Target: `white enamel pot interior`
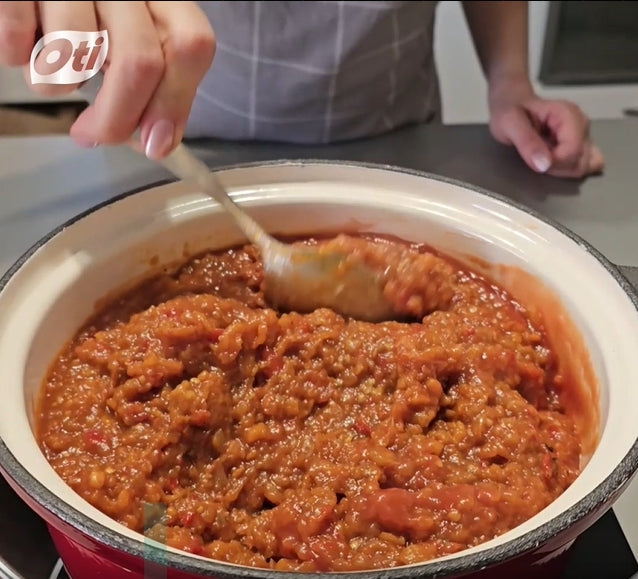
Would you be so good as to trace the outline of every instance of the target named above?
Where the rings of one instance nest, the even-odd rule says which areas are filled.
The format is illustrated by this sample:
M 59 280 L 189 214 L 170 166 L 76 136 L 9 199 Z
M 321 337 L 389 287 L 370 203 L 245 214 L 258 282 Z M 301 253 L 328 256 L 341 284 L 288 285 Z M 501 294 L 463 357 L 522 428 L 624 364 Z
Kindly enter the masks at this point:
M 638 315 L 634 291 L 622 275 L 593 248 L 566 230 L 502 198 L 454 181 L 401 169 L 351 163 L 282 161 L 274 163 L 230 167 L 218 173 L 236 199 L 273 233 L 296 235 L 342 231 L 368 231 L 394 235 L 409 241 L 425 243 L 479 267 L 507 286 L 511 281 L 508 267 L 523 270 L 541 282 L 565 307 L 555 318 L 572 322 L 590 361 L 577 360 L 576 368 L 592 369 L 588 404 L 599 419 L 599 429 L 588 433 L 592 451 L 577 481 L 549 507 L 519 527 L 476 548 L 420 566 L 419 574 L 434 573 L 441 577 L 522 554 L 593 514 L 625 487 L 638 466 L 638 376 L 636 358 L 638 351 Z M 93 310 L 96 300 L 149 272 L 153 264 L 165 264 L 205 249 L 228 247 L 244 240 L 234 224 L 212 199 L 183 183 L 170 183 L 123 195 L 82 215 L 47 236 L 22 257 L 2 279 L 0 289 L 0 366 L 2 373 L 0 416 L 0 463 L 5 475 L 53 514 L 100 541 L 139 556 L 149 555 L 149 543 L 91 507 L 65 485 L 45 460 L 32 434 L 33 406 L 48 365 Z M 169 550 L 163 560 L 185 570 L 232 573 L 232 566 Z M 523 291 L 522 301 L 543 297 L 537 286 L 521 284 L 519 279 L 511 291 Z M 242 569 L 243 576 L 267 577 L 266 571 Z M 387 570 L 386 578 L 406 571 Z M 573 356 L 583 354 L 574 346 Z

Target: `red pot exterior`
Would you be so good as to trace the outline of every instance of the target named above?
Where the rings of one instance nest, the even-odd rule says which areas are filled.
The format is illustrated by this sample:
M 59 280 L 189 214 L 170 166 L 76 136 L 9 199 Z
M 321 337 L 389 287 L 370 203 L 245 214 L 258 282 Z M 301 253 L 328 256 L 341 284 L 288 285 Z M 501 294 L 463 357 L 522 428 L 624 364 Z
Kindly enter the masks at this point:
M 204 577 L 214 577 L 213 572 L 194 573 L 151 562 L 107 544 L 88 535 L 52 513 L 8 476 L 7 481 L 26 504 L 45 521 L 55 546 L 71 579 L 200 579 Z M 452 579 L 536 579 L 540 576 L 544 579 L 558 579 L 564 568 L 570 549 L 577 537 L 598 520 L 611 506 L 629 483 L 630 479 L 614 493 L 609 495 L 604 503 L 598 505 L 583 517 L 575 521 L 565 529 L 542 544 L 516 557 L 494 564 L 487 563 L 479 569 L 455 574 L 437 573 L 437 577 Z M 236 575 L 238 579 L 244 575 L 241 567 L 229 567 L 225 571 L 226 576 Z M 429 578 L 426 573 L 415 573 L 406 570 L 406 577 Z M 365 574 L 365 579 L 375 579 L 376 573 L 372 571 Z
M 189 579 L 202 576 L 182 572 L 168 567 L 161 567 L 139 558 L 116 550 L 87 538 L 68 535 L 49 523 L 49 530 L 55 546 L 71 579 Z M 76 530 L 74 535 L 81 534 Z
M 194 575 L 169 568 L 161 569 L 132 556 L 117 552 L 108 547 L 82 537 L 68 535 L 49 524 L 50 532 L 59 554 L 71 579 L 151 579 L 201 579 L 202 575 Z M 558 579 L 565 565 L 573 539 L 549 551 L 541 548 L 505 563 L 467 574 L 450 576 L 450 579 L 510 579 L 514 576 L 518 579 L 537 579 L 540 575 L 545 579 Z M 74 535 L 80 534 L 76 530 Z

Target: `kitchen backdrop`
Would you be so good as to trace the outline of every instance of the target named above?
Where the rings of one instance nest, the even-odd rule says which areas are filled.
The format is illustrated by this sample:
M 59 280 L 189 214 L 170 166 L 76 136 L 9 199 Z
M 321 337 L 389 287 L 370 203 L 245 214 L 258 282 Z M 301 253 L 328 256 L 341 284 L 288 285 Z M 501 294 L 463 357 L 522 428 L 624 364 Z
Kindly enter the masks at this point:
M 618 1 L 594 2 L 567 2 L 531 1 L 530 6 L 530 67 L 537 88 L 541 94 L 552 97 L 574 100 L 593 118 L 618 118 L 629 112 L 638 113 L 638 3 Z M 444 122 L 451 124 L 482 122 L 487 120 L 485 84 L 463 15 L 460 2 L 453 0 L 443 0 L 438 7 L 435 44 L 444 104 Z M 39 103 L 45 100 L 30 93 L 26 88 L 20 70 L 0 68 L 0 104 Z M 556 84 L 566 82 L 578 82 L 571 85 Z M 627 63 L 624 71 L 618 69 Z

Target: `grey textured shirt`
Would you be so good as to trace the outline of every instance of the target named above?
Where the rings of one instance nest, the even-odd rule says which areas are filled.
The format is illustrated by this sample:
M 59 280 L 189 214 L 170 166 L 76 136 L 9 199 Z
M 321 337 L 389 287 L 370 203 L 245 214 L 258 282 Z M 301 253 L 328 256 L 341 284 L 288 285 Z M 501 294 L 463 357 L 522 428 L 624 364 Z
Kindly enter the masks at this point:
M 427 122 L 440 117 L 440 99 L 433 52 L 433 32 L 436 1 L 339 1 L 220 1 L 198 2 L 209 18 L 216 35 L 217 49 L 213 64 L 198 91 L 187 127 L 187 137 L 214 137 L 223 139 L 281 141 L 296 143 L 325 143 L 380 134 L 410 123 Z

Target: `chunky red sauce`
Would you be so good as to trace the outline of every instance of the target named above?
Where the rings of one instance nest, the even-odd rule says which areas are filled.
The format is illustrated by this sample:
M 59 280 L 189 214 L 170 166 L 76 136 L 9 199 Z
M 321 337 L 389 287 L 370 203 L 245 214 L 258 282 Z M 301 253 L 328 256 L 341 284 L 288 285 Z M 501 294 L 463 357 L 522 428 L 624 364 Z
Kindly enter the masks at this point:
M 48 460 L 67 483 L 91 504 L 125 525 L 184 551 L 238 564 L 282 570 L 337 571 L 389 567 L 425 561 L 477 545 L 519 525 L 558 497 L 578 476 L 581 450 L 574 422 L 560 401 L 570 387 L 555 370 L 558 366 L 541 327 L 534 327 L 523 308 L 485 279 L 424 248 L 387 240 L 340 236 L 328 243 L 358 251 L 366 260 L 388 270 L 387 294 L 402 321 L 373 324 L 346 319 L 326 309 L 309 314 L 279 313 L 267 307 L 262 293 L 262 269 L 257 251 L 251 247 L 209 253 L 190 260 L 174 272 L 154 278 L 108 304 L 78 334 L 54 363 L 44 385 L 38 437 Z

